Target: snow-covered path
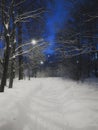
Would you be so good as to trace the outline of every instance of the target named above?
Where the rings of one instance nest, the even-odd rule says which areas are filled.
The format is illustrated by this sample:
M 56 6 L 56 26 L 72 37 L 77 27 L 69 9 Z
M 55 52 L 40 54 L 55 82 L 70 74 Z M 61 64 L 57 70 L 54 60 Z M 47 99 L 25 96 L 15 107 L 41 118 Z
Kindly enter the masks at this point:
M 77 83 L 72 81 L 66 80 L 65 81 L 59 78 L 43 78 L 39 79 L 33 79 L 30 81 L 25 81 L 15 82 L 14 87 L 13 89 L 6 89 L 6 91 L 4 94 L 0 94 L 0 130 L 98 130 L 98 90 L 97 85 L 95 86 L 85 84 Z

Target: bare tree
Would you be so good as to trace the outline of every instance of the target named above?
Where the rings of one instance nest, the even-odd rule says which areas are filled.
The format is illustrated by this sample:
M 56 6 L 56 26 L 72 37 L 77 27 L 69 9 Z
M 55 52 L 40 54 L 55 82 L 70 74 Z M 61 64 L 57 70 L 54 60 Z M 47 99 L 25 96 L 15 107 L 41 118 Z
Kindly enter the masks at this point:
M 17 15 L 15 11 L 16 11 L 17 6 L 18 6 L 24 2 L 24 0 L 18 3 L 14 3 L 16 2 L 13 0 L 12 0 L 9 2 L 7 4 L 5 0 L 1 0 L 1 8 L 2 24 L 4 35 L 5 46 L 3 65 L 3 70 L 2 77 L 1 81 L 0 92 L 4 92 L 4 88 L 6 84 L 7 76 L 9 61 L 10 54 L 11 56 L 12 57 L 16 54 L 13 53 L 15 53 L 16 41 L 16 36 L 15 32 L 17 23 L 21 22 L 25 22 L 28 18 L 28 20 L 31 18 L 35 18 L 39 16 L 40 14 L 44 12 L 44 10 L 42 9 L 38 9 L 33 11 L 31 10 L 27 12 L 20 14 Z M 10 83 L 9 87 L 12 87 L 14 71 L 14 62 L 13 57 L 12 59 L 11 63 L 10 78 Z

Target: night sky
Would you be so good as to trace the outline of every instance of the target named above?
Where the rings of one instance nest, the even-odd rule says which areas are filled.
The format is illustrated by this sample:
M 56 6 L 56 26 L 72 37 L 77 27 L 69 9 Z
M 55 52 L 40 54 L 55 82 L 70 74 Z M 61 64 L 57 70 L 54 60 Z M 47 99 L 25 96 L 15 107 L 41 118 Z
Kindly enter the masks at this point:
M 33 38 L 37 38 L 38 36 L 44 39 L 45 39 L 45 41 L 49 42 L 49 46 L 48 47 L 44 52 L 46 54 L 52 54 L 54 53 L 55 45 L 56 47 L 55 42 L 57 39 L 58 34 L 63 30 L 65 31 L 65 33 L 69 31 L 69 28 L 67 27 L 73 28 L 78 33 L 79 30 L 78 29 L 77 24 L 79 13 L 85 13 L 81 15 L 83 15 L 88 13 L 89 11 L 92 15 L 93 13 L 93 12 L 97 11 L 98 6 L 97 7 L 98 1 L 96 0 L 74 0 L 76 1 L 70 0 L 35 0 L 37 1 L 31 0 L 29 0 L 24 3 L 24 8 L 23 8 L 25 12 L 27 11 L 28 11 L 30 7 L 32 10 L 32 6 L 29 5 L 33 5 L 34 10 L 35 9 L 42 8 L 46 10 L 42 15 L 41 18 L 43 19 L 38 18 L 38 20 L 33 19 L 31 20 L 30 18 L 28 28 L 31 28 L 31 33 L 28 32 L 26 27 L 24 22 L 23 25 L 23 41 L 28 41 L 28 40 Z M 0 48 L 2 48 L 4 46 L 0 44 Z M 81 9 L 85 10 L 83 11 L 85 12 L 81 12 Z M 25 10 L 25 6 L 27 6 L 27 7 L 26 11 Z M 97 14 L 98 12 L 96 12 L 96 13 Z M 85 39 L 84 42 L 86 41 Z

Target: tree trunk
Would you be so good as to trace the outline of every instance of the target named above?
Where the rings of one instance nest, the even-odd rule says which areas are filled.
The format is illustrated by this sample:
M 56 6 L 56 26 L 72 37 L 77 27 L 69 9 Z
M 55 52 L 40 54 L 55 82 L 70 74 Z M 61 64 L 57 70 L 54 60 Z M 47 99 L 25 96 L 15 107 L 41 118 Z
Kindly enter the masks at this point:
M 19 80 L 22 80 L 23 78 L 23 56 L 21 55 L 19 55 L 18 59 L 19 57 Z M 22 23 L 18 23 L 18 45 L 21 46 L 22 44 Z M 19 53 L 22 53 L 22 47 L 19 48 Z
M 7 77 L 8 67 L 9 62 L 10 50 L 9 43 L 10 45 L 9 37 L 7 35 L 6 39 L 7 47 L 5 53 L 3 67 L 3 72 L 1 81 L 0 92 L 4 92 L 4 88 L 6 84 Z
M 14 3 L 13 1 L 12 11 L 11 16 L 12 14 L 12 33 L 11 37 L 12 43 L 11 41 L 12 46 L 11 51 L 11 57 L 13 57 L 15 54 L 16 43 L 15 34 L 16 34 L 15 31 L 16 26 L 15 25 L 17 24 L 14 24 L 14 19 L 15 21 L 14 14 Z M 12 58 L 11 60 L 10 75 L 9 88 L 12 88 L 13 86 L 13 82 L 15 75 L 15 58 Z
M 13 82 L 15 75 L 15 59 L 14 57 L 11 61 L 10 71 L 10 75 L 9 88 L 12 88 L 13 86 Z M 15 42 L 12 49 L 12 57 L 15 53 L 15 50 L 16 44 Z
M 9 30 L 9 26 L 8 22 L 9 24 L 9 19 L 8 18 L 5 14 L 5 9 L 6 11 L 5 6 L 5 2 L 6 4 L 5 0 L 1 0 L 1 5 L 2 19 L 2 25 L 4 29 L 4 32 L 5 44 L 6 42 L 5 47 L 4 57 L 3 64 L 3 72 L 1 81 L 0 92 L 4 92 L 4 88 L 6 84 L 7 77 L 8 67 L 9 62 L 10 50 L 10 41 Z M 7 23 L 8 27 L 7 29 L 6 25 Z
M 13 82 L 15 75 L 14 64 L 14 60 L 12 60 L 11 63 L 11 68 L 10 75 L 9 88 L 12 88 L 13 86 Z

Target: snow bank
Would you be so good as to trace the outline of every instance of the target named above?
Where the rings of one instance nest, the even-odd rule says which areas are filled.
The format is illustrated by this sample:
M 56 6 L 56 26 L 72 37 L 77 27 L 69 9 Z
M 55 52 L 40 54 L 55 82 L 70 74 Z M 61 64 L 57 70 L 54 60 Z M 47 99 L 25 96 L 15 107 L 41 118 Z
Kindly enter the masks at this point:
M 96 85 L 92 84 L 90 85 L 87 81 L 86 84 L 79 83 L 69 80 L 65 80 L 58 78 L 34 78 L 36 79 L 31 79 L 31 81 L 26 80 L 24 81 L 15 81 L 13 89 L 7 89 L 6 87 L 5 93 L 0 93 L 0 130 L 98 130 L 98 89 Z

